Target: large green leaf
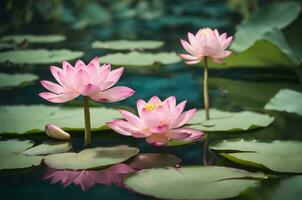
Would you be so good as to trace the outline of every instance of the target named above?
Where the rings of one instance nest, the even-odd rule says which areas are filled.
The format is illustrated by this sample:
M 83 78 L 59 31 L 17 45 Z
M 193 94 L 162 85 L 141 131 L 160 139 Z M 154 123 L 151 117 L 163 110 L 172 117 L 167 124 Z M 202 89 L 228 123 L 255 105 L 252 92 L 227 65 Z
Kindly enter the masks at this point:
M 190 166 L 191 167 L 171 168 L 161 168 L 146 170 L 130 176 L 126 178 L 124 182 L 126 187 L 139 193 L 162 199 L 195 199 L 193 200 L 202 199 L 221 199 L 234 197 L 238 195 L 248 188 L 257 184 L 257 179 L 263 179 L 267 177 L 261 173 L 252 173 L 247 171 L 231 168 L 212 166 L 208 167 Z
M 270 199 L 273 200 L 286 200 L 284 199 L 290 200 L 294 200 L 299 198 L 302 193 L 302 175 L 298 175 L 300 176 L 295 176 L 287 178 L 286 179 L 281 181 L 276 189 Z
M 295 113 L 301 115 L 302 115 L 302 93 L 300 92 L 288 89 L 282 89 L 272 98 L 270 100 L 265 106 L 264 109 L 270 110 L 287 111 L 285 112 Z
M 114 41 L 95 41 L 92 43 L 92 47 L 95 48 L 100 48 L 118 50 L 124 50 L 145 49 L 155 49 L 161 47 L 164 43 L 161 41 L 143 40 L 134 41 L 130 40 L 118 40 Z
M 35 144 L 31 141 L 27 140 L 23 141 L 17 140 L 9 140 L 5 141 L 0 141 L 0 156 L 1 160 L 0 165 L 0 170 L 11 169 L 18 169 L 31 167 L 40 165 L 41 161 L 44 158 L 40 156 L 27 156 L 22 154 L 21 152 L 29 148 Z
M 211 149 L 220 151 L 221 155 L 237 163 L 253 166 L 259 167 L 263 167 L 268 168 L 274 171 L 281 172 L 302 173 L 302 142 L 298 141 L 281 141 L 277 140 L 270 142 L 262 142 L 255 140 L 250 140 L 237 139 L 233 140 L 224 140 L 210 145 Z M 230 151 L 235 151 L 235 153 L 230 153 Z
M 9 35 L 1 38 L 0 41 L 5 42 L 13 42 L 18 44 L 26 40 L 27 41 L 31 43 L 51 43 L 58 42 L 62 41 L 66 39 L 66 37 L 61 35 Z
M 104 63 L 109 63 L 113 65 L 135 66 L 151 66 L 157 64 L 155 63 L 165 64 L 163 65 L 173 64 L 179 62 L 181 59 L 173 52 L 150 53 L 142 53 L 134 51 L 133 52 L 127 53 L 117 53 L 111 54 L 101 57 L 101 62 Z
M 191 125 L 189 127 L 209 132 L 213 132 L 228 131 L 232 132 L 239 131 L 244 131 L 261 127 L 265 127 L 269 125 L 274 121 L 274 117 L 270 117 L 269 115 L 248 111 L 236 112 L 221 111 L 216 109 L 210 109 L 210 120 L 205 120 L 205 114 L 204 110 L 199 110 L 195 115 L 190 121 Z
M 64 142 L 50 141 L 46 141 L 41 144 L 28 149 L 22 152 L 25 155 L 30 156 L 45 155 L 50 154 L 63 153 L 68 151 L 71 150 L 72 147 L 70 142 Z
M 83 129 L 84 123 L 83 109 L 78 107 L 65 107 L 67 108 L 55 106 L 35 105 L 28 106 L 24 105 L 18 105 L 14 106 L 0 106 L 0 118 L 1 124 L 0 129 L 0 133 L 13 133 L 17 134 L 30 133 L 36 133 L 44 131 L 44 126 L 48 124 L 54 124 L 66 130 L 75 129 Z M 119 113 L 115 109 L 100 108 L 90 108 L 91 120 L 91 125 L 93 129 L 102 129 L 106 128 L 105 123 L 113 120 L 120 117 Z
M 89 149 L 86 149 L 78 153 L 66 153 L 49 155 L 45 157 L 45 164 L 50 167 L 54 169 L 72 169 L 76 170 L 83 169 L 92 169 L 104 167 L 122 162 L 130 158 L 139 153 L 139 149 L 133 147 L 123 146 L 119 146 L 115 147 L 101 147 Z
M 264 34 L 274 29 L 281 29 L 287 26 L 297 18 L 301 10 L 299 2 L 276 2 L 260 8 L 238 26 L 237 31 L 235 35 L 235 40 L 231 46 L 231 49 L 238 52 L 243 51 L 251 46 L 257 40 L 262 39 Z
M 0 88 L 9 87 L 11 87 L 25 85 L 28 83 L 29 83 L 38 79 L 38 76 L 37 76 L 33 74 L 25 73 L 27 74 L 14 74 L 0 73 Z
M 56 50 L 36 49 L 34 50 L 24 50 L 8 51 L 0 52 L 0 62 L 11 62 L 17 64 L 40 64 L 57 63 L 61 62 L 65 60 L 72 60 L 81 57 L 83 54 L 83 52 L 77 51 L 73 51 L 65 49 Z

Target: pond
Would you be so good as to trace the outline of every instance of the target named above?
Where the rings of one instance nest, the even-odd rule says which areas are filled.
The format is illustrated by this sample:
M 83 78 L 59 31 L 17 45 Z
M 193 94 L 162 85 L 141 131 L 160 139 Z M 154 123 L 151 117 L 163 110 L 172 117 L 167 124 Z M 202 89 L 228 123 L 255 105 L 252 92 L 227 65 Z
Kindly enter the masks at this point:
M 0 199 L 107 199 L 223 199 L 254 200 L 258 199 L 285 200 L 300 199 L 302 192 L 302 111 L 301 66 L 302 60 L 301 25 L 302 21 L 301 4 L 297 1 L 268 1 L 264 0 L 244 1 L 194 1 L 127 0 L 109 1 L 27 1 L 7 1 L 1 3 L 1 17 L 7 21 L 1 22 L 0 35 L 0 122 Z M 209 27 L 233 37 L 232 44 L 221 51 L 232 51 L 232 55 L 225 55 L 217 60 L 217 55 L 193 58 L 179 55 L 184 53 L 195 54 L 193 39 L 210 37 L 207 29 L 198 37 L 196 33 L 203 27 Z M 95 95 L 95 88 L 85 86 L 88 82 L 103 87 L 102 94 Z M 58 98 L 44 93 L 48 90 L 67 94 Z M 210 120 L 206 119 L 205 101 L 208 94 Z M 61 86 L 54 86 L 44 80 L 59 82 Z M 192 46 L 186 47 L 180 39 L 190 42 Z M 113 65 L 111 71 L 107 65 L 100 68 L 104 63 Z M 205 81 L 206 69 L 208 68 L 208 81 Z M 113 87 L 120 87 L 115 91 L 107 92 Z M 89 138 L 89 123 L 91 123 L 91 138 Z M 82 59 L 84 64 L 76 60 Z

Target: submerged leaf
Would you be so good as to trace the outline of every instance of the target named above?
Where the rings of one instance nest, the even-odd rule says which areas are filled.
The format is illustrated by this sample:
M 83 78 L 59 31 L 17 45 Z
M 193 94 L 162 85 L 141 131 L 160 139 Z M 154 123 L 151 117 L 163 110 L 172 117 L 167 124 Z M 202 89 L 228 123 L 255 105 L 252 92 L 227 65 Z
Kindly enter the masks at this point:
M 262 142 L 255 140 L 246 140 L 238 139 L 236 140 L 226 140 L 215 143 L 210 145 L 211 149 L 221 152 L 221 155 L 237 163 L 257 167 L 263 167 L 268 168 L 274 171 L 281 172 L 298 173 L 302 173 L 302 142 L 298 141 L 281 141 L 277 140 L 270 142 Z M 228 153 L 231 151 L 237 151 L 234 153 Z
M 92 47 L 95 48 L 100 48 L 118 50 L 127 50 L 142 49 L 155 49 L 161 47 L 164 43 L 161 41 L 143 40 L 133 41 L 135 40 L 117 40 L 113 41 L 95 41 L 92 43 Z
M 125 146 L 118 146 L 116 147 L 101 147 L 89 149 L 86 149 L 78 153 L 66 153 L 49 155 L 45 157 L 45 164 L 51 168 L 56 169 L 72 169 L 76 170 L 85 169 L 92 169 L 106 167 L 115 164 L 120 163 L 130 158 L 139 153 L 139 151 L 137 148 Z
M 5 42 L 11 42 L 16 43 L 18 44 L 24 42 L 22 41 L 26 41 L 32 43 L 51 43 L 58 42 L 62 41 L 66 39 L 66 37 L 61 35 L 9 35 L 1 38 L 0 41 Z
M 56 50 L 36 49 L 34 50 L 24 50 L 8 51 L 0 52 L 0 63 L 7 62 L 11 62 L 17 64 L 40 64 L 57 63 L 61 62 L 65 60 L 73 60 L 82 56 L 84 52 L 77 51 L 73 51 L 65 49 Z
M 188 127 L 192 128 L 210 132 L 228 131 L 232 132 L 239 131 L 244 131 L 261 127 L 265 127 L 269 125 L 274 121 L 274 117 L 271 117 L 268 115 L 249 111 L 235 112 L 222 111 L 214 109 L 210 109 L 210 120 L 205 120 L 205 111 L 200 109 L 190 121 L 191 125 Z
M 146 170 L 130 176 L 125 179 L 124 183 L 126 187 L 139 193 L 152 196 L 157 198 L 164 199 L 219 199 L 229 198 L 237 196 L 249 187 L 256 185 L 258 181 L 255 179 L 266 179 L 265 175 L 261 173 L 252 173 L 247 171 L 231 168 L 213 166 L 209 167 L 191 166 L 189 167 L 182 167 L 177 169 L 171 168 L 161 168 Z
M 36 80 L 38 79 L 38 76 L 37 76 L 33 74 L 25 73 L 27 74 L 14 74 L 0 73 L 0 88 L 10 87 L 21 86 Z
M 300 92 L 288 89 L 282 89 L 265 105 L 264 109 L 269 110 L 285 111 L 291 113 L 295 113 L 299 115 L 302 115 L 302 93 Z

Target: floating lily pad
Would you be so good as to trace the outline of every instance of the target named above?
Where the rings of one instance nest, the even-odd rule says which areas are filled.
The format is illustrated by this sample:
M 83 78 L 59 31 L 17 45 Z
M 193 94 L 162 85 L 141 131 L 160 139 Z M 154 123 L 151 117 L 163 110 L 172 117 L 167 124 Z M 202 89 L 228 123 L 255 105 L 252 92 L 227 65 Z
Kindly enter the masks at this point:
M 262 39 L 264 34 L 274 29 L 281 29 L 287 26 L 297 18 L 301 10 L 299 2 L 276 2 L 260 8 L 238 26 L 237 31 L 235 35 L 235 40 L 231 46 L 232 50 L 240 52 L 248 48 L 253 45 L 256 40 Z
M 66 153 L 49 155 L 45 157 L 45 164 L 51 168 L 56 169 L 72 169 L 76 170 L 83 169 L 93 169 L 100 168 L 108 166 L 122 162 L 130 158 L 139 153 L 139 150 L 136 148 L 125 146 L 118 146 L 116 147 L 101 147 L 89 149 L 86 149 L 78 153 Z
M 71 143 L 67 142 L 61 142 L 47 141 L 43 143 L 34 147 L 28 149 L 22 152 L 25 155 L 30 156 L 45 155 L 52 154 L 63 153 L 68 151 L 72 149 Z
M 1 159 L 0 166 L 0 170 L 11 169 L 19 169 L 31 167 L 40 165 L 41 161 L 44 158 L 40 156 L 27 156 L 22 154 L 21 152 L 34 145 L 35 144 L 31 141 L 27 140 L 23 141 L 17 140 L 10 140 L 6 141 L 0 141 L 0 155 Z
M 274 121 L 274 117 L 271 117 L 268 115 L 249 111 L 235 112 L 222 111 L 214 109 L 210 109 L 210 120 L 205 120 L 205 114 L 204 110 L 199 110 L 194 117 L 190 121 L 191 125 L 189 127 L 205 131 L 211 132 L 228 131 L 232 132 L 239 131 L 244 131 L 261 127 L 265 127 L 269 125 Z
M 298 141 L 281 141 L 277 140 L 270 142 L 262 142 L 255 140 L 248 140 L 239 139 L 235 140 L 226 140 L 209 145 L 211 149 L 220 151 L 221 155 L 237 163 L 251 166 L 260 167 L 264 167 L 278 172 L 301 173 L 302 171 L 302 142 Z M 231 151 L 237 151 L 234 153 L 228 153 Z
M 261 173 L 252 173 L 247 171 L 230 168 L 214 166 L 209 167 L 191 166 L 190 167 L 174 168 L 161 168 L 146 170 L 130 176 L 125 179 L 124 183 L 126 187 L 139 193 L 162 199 L 195 199 L 221 199 L 235 197 L 251 186 L 256 186 L 258 181 L 255 179 L 263 179 L 267 177 Z
M 44 126 L 47 124 L 54 124 L 66 130 L 75 130 L 84 128 L 84 123 L 83 108 L 65 107 L 67 108 L 55 106 L 35 105 L 28 106 L 22 105 L 17 105 L 15 106 L 0 106 L 0 119 L 1 123 L 0 130 L 0 134 L 3 133 L 10 134 L 38 133 L 44 132 Z M 106 122 L 111 121 L 115 119 L 120 117 L 119 113 L 115 109 L 99 108 L 92 107 L 90 108 L 91 118 L 91 125 L 94 131 L 95 130 L 107 129 Z
M 285 111 L 291 113 L 295 113 L 299 115 L 302 115 L 302 93 L 300 92 L 288 89 L 282 89 L 265 105 L 264 109 L 270 110 Z
M 7 42 L 11 42 L 16 43 L 18 44 L 24 42 L 22 41 L 27 41 L 31 43 L 51 43 L 63 41 L 67 38 L 66 37 L 61 35 L 9 35 L 1 38 L 0 41 Z
M 72 60 L 81 57 L 83 54 L 83 52 L 77 51 L 73 51 L 65 49 L 56 50 L 36 49 L 34 50 L 24 50 L 8 51 L 0 52 L 0 63 L 7 62 L 11 62 L 17 64 L 40 64 L 57 63 L 61 62 L 65 60 Z
M 118 50 L 124 50 L 131 49 L 129 50 L 140 49 L 155 49 L 160 47 L 165 43 L 161 41 L 142 40 L 140 41 L 122 40 L 117 40 L 115 41 L 96 41 L 92 43 L 92 47 L 95 48 L 100 48 Z
M 0 73 L 0 88 L 9 87 L 19 86 L 26 85 L 26 84 L 36 80 L 38 79 L 38 76 L 37 76 L 33 74 L 25 73 L 27 74 L 12 74 Z
M 150 53 L 143 53 L 137 52 L 133 51 L 135 52 L 125 53 L 117 53 L 111 54 L 101 57 L 101 62 L 104 63 L 109 63 L 113 65 L 135 66 L 151 66 L 156 64 L 157 63 L 166 65 L 171 64 L 178 63 L 181 59 L 173 52 Z

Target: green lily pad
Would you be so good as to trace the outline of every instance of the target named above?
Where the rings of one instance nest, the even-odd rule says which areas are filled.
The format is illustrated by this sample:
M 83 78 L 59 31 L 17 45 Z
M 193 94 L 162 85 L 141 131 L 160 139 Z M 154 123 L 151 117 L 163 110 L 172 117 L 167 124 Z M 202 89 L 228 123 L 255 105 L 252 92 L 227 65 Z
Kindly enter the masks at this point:
M 288 89 L 282 89 L 265 105 L 264 109 L 269 110 L 285 111 L 291 113 L 295 113 L 299 115 L 302 115 L 302 93 L 300 92 Z
M 24 50 L 8 51 L 0 52 L 0 63 L 7 62 L 11 62 L 17 64 L 42 64 L 57 63 L 61 62 L 65 60 L 73 60 L 82 56 L 84 52 L 77 51 L 73 51 L 65 49 L 56 50 L 36 49 L 34 50 Z
M 286 200 L 284 199 L 292 200 L 297 199 L 297 197 L 301 194 L 302 190 L 302 175 L 298 175 L 300 176 L 295 176 L 287 178 L 286 179 L 281 181 L 277 188 L 274 192 L 270 199 L 273 200 Z
M 0 118 L 1 124 L 0 129 L 0 133 L 13 134 L 35 133 L 39 133 L 44 132 L 45 125 L 50 124 L 54 124 L 66 130 L 78 130 L 84 128 L 84 123 L 83 108 L 77 107 L 62 107 L 56 106 L 34 105 L 27 106 L 25 105 L 17 105 L 13 106 L 0 106 Z M 90 108 L 91 120 L 91 126 L 93 130 L 98 130 L 107 129 L 106 122 L 111 121 L 115 119 L 120 117 L 119 113 L 115 109 L 99 108 L 92 107 Z
M 213 132 L 228 131 L 232 132 L 239 131 L 244 131 L 261 127 L 265 127 L 269 125 L 274 121 L 274 117 L 271 117 L 268 115 L 249 111 L 235 112 L 222 111 L 214 109 L 210 109 L 210 120 L 205 120 L 205 114 L 204 110 L 199 110 L 195 115 L 190 121 L 191 125 L 189 127 L 209 132 Z
M 27 41 L 31 43 L 51 43 L 63 41 L 67 38 L 66 37 L 61 35 L 9 35 L 1 38 L 0 41 L 5 42 L 13 42 L 18 44 L 21 43 L 26 40 Z
M 25 155 L 30 156 L 45 155 L 52 154 L 63 153 L 68 151 L 72 149 L 71 143 L 69 142 L 62 142 L 50 141 L 46 141 L 41 144 L 28 149 L 22 152 Z
M 265 175 L 261 173 L 253 173 L 246 171 L 232 168 L 213 166 L 208 167 L 196 166 L 188 166 L 190 167 L 172 168 L 159 168 L 146 170 L 130 176 L 125 179 L 124 183 L 126 187 L 139 193 L 162 199 L 195 199 L 220 199 L 229 198 L 237 196 L 248 188 L 257 185 L 257 179 L 266 179 Z
M 76 170 L 83 169 L 91 169 L 100 168 L 119 163 L 124 161 L 134 156 L 139 153 L 139 149 L 133 147 L 123 146 L 118 146 L 116 147 L 101 147 L 89 149 L 86 149 L 78 153 L 66 153 L 49 155 L 45 157 L 45 164 L 50 167 L 54 169 L 72 169 Z
M 279 172 L 300 173 L 302 172 L 302 142 L 298 141 L 281 141 L 277 140 L 270 142 L 262 142 L 255 140 L 249 140 L 238 139 L 234 140 L 226 140 L 209 145 L 211 149 L 221 151 L 221 155 L 237 163 L 257 167 L 262 167 L 267 168 L 271 170 Z M 237 151 L 234 153 L 228 153 L 231 151 Z
M 254 12 L 250 17 L 245 20 L 237 27 L 237 31 L 235 35 L 235 40 L 231 46 L 231 49 L 238 52 L 243 51 L 253 45 L 256 40 L 262 39 L 264 34 L 274 29 L 282 29 L 287 26 L 297 18 L 301 10 L 299 2 L 275 2 L 261 8 Z
M 22 86 L 27 84 L 38 79 L 38 76 L 37 76 L 33 74 L 25 73 L 27 74 L 14 74 L 0 73 L 0 88 L 12 87 L 17 86 Z
M 27 140 L 23 141 L 17 140 L 10 140 L 6 141 L 0 141 L 0 155 L 1 159 L 0 166 L 0 170 L 13 169 L 19 169 L 31 167 L 40 165 L 41 161 L 44 158 L 40 156 L 27 156 L 22 154 L 21 152 L 29 148 L 35 144 L 31 141 Z
M 171 64 L 177 63 L 181 60 L 177 55 L 175 52 L 171 52 L 151 53 L 142 53 L 134 51 L 133 52 L 127 53 L 117 53 L 111 54 L 101 57 L 101 63 L 109 63 L 113 65 L 135 66 L 151 66 L 157 64 L 157 63 L 166 65 Z
M 165 43 L 161 41 L 142 40 L 140 41 L 122 40 L 117 40 L 115 41 L 96 41 L 92 43 L 92 47 L 95 48 L 107 49 L 120 50 L 124 50 L 131 49 L 129 50 L 140 49 L 155 49 L 160 47 Z

